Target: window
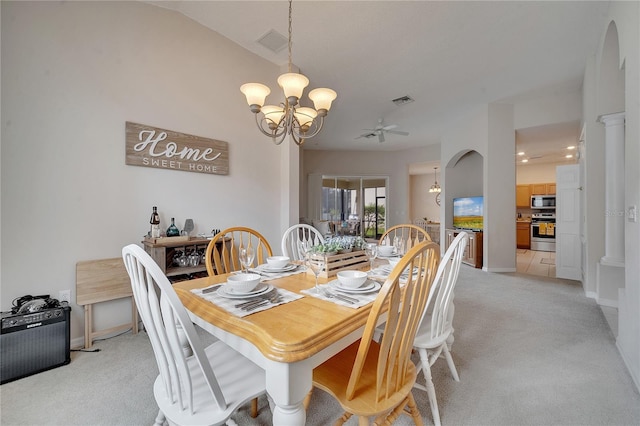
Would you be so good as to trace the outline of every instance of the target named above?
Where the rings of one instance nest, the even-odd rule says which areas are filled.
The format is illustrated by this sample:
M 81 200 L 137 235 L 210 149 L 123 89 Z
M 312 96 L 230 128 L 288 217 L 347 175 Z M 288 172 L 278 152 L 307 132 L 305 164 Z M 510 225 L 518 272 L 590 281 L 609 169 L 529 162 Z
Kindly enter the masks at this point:
M 362 177 L 322 176 L 322 196 L 321 219 L 330 221 L 332 234 L 349 235 L 358 235 L 378 239 L 386 229 L 386 209 L 387 177 Z

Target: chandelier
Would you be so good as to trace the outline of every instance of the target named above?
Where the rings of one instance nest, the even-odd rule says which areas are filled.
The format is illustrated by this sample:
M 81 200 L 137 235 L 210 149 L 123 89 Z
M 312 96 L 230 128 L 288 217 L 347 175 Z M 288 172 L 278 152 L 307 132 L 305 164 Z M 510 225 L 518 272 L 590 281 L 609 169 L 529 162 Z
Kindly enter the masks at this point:
M 440 186 L 437 182 L 437 167 L 434 167 L 434 175 L 435 183 L 429 188 L 429 192 L 432 193 L 439 193 L 442 191 Z
M 315 108 L 305 107 L 298 104 L 304 90 L 309 85 L 309 79 L 302 74 L 292 72 L 292 0 L 289 0 L 288 40 L 288 72 L 279 76 L 277 80 L 285 95 L 285 101 L 278 106 L 274 105 L 264 105 L 266 97 L 271 92 L 268 86 L 258 83 L 245 83 L 240 88 L 241 92 L 245 95 L 251 111 L 255 114 L 257 126 L 262 133 L 271 138 L 276 145 L 280 145 L 288 133 L 297 145 L 302 145 L 305 139 L 313 137 L 319 133 L 332 102 L 337 96 L 336 92 L 327 88 L 318 88 L 309 92 L 308 97 L 313 101 Z

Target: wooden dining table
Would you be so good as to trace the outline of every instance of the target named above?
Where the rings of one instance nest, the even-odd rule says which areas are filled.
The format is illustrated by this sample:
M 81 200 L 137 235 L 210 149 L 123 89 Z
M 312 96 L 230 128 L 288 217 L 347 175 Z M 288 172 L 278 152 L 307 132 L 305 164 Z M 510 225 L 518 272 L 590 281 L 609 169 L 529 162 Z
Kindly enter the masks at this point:
M 273 409 L 273 426 L 305 425 L 306 415 L 302 401 L 312 388 L 312 375 L 313 369 L 361 337 L 372 303 L 355 309 L 307 295 L 294 301 L 242 317 L 238 317 L 192 292 L 192 289 L 203 288 L 226 281 L 228 274 L 184 281 L 174 284 L 176 292 L 191 316 L 192 321 L 254 362 L 266 371 L 266 390 L 275 405 Z M 274 286 L 301 294 L 302 290 L 312 288 L 316 282 L 313 276 L 304 272 L 267 281 Z M 331 280 L 320 278 L 320 284 Z

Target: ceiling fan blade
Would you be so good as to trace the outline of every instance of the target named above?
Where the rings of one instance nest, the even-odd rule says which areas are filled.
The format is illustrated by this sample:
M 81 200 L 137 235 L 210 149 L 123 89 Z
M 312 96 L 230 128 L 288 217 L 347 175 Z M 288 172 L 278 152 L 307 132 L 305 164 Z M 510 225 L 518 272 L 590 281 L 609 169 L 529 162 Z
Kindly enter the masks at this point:
M 399 131 L 389 130 L 386 132 L 390 133 L 395 134 L 406 136 L 410 135 L 408 134 L 410 133 L 403 131 Z
M 380 143 L 384 142 L 385 140 L 384 134 L 381 130 L 379 133 L 378 131 L 378 138 Z
M 393 125 L 389 125 L 382 127 L 382 130 L 387 131 L 388 131 L 397 127 L 397 125 L 395 124 L 391 124 Z

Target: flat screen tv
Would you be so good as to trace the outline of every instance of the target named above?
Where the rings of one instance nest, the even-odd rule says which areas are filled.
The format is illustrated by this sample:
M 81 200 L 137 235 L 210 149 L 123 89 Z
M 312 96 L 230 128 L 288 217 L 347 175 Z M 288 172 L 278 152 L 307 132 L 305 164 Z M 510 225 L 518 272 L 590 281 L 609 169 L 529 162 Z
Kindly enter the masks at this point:
M 462 229 L 478 231 L 483 231 L 483 196 L 477 196 L 475 197 L 461 197 L 453 199 L 453 226 L 458 229 Z

